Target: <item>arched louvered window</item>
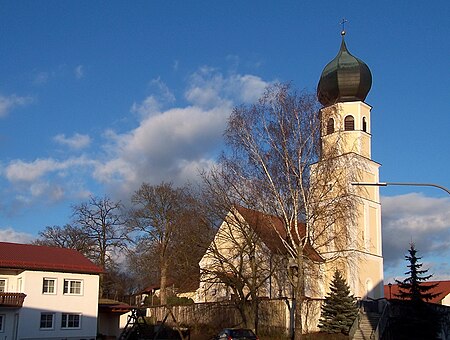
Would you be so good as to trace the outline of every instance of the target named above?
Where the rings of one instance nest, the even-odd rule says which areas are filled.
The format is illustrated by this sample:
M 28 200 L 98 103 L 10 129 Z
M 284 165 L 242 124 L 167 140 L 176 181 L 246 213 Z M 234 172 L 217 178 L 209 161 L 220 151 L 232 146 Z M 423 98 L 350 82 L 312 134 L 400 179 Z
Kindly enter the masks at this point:
M 346 131 L 350 131 L 354 130 L 354 117 L 350 115 L 349 115 L 345 117 L 344 122 L 344 130 Z
M 333 118 L 329 118 L 328 122 L 327 123 L 327 134 L 330 134 L 334 132 L 334 120 Z
M 365 117 L 363 117 L 362 122 L 362 131 L 367 132 L 367 122 Z

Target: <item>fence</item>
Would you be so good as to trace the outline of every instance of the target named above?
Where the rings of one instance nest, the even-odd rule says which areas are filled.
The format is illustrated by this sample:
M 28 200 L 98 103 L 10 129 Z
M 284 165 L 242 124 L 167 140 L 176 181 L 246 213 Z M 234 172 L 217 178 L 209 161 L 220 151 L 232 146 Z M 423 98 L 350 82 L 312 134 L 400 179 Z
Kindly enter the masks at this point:
M 194 329 L 199 328 L 213 332 L 221 328 L 243 326 L 242 318 L 238 310 L 234 304 L 230 302 L 219 302 L 217 303 L 200 303 L 189 305 L 165 307 L 151 307 L 147 308 L 147 316 L 151 318 L 153 322 L 160 322 L 165 319 L 167 324 L 173 326 L 184 326 Z M 280 299 L 269 299 L 260 301 L 258 312 L 258 333 L 263 334 L 278 334 L 289 335 L 293 328 L 293 312 L 294 306 L 292 300 Z M 320 300 L 306 300 L 303 311 L 304 331 L 312 331 L 317 330 L 317 322 L 320 315 Z

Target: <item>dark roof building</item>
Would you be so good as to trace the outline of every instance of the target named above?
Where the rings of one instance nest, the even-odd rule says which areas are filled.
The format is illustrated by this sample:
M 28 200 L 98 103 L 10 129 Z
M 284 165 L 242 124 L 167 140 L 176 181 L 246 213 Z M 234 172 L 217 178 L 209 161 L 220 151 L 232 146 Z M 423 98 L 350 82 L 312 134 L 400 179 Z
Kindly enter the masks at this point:
M 322 73 L 318 84 L 317 91 L 318 99 L 322 105 L 326 106 L 341 102 L 364 101 L 370 90 L 372 83 L 372 76 L 369 67 L 361 60 L 353 56 L 347 49 L 344 38 L 345 30 L 342 33 L 342 40 L 340 49 L 336 57 L 326 65 Z

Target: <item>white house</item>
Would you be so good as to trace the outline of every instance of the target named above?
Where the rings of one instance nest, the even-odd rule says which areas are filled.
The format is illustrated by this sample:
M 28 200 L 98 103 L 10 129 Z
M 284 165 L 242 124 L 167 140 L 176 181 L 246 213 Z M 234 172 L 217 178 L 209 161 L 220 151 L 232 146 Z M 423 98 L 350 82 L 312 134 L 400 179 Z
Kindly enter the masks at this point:
M 33 339 L 49 339 L 86 340 L 95 339 L 97 334 L 99 275 L 102 270 L 76 250 L 41 246 L 0 242 L 0 340 Z

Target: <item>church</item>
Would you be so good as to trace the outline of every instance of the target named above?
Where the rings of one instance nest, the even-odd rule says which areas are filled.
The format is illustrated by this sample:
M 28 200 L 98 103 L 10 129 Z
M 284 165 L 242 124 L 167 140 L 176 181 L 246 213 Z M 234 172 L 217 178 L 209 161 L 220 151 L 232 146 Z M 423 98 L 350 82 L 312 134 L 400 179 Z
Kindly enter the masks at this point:
M 333 157 L 342 161 L 343 166 L 350 170 L 354 182 L 379 182 L 379 164 L 372 160 L 371 155 L 371 106 L 364 102 L 372 86 L 372 77 L 369 67 L 361 60 L 349 53 L 345 41 L 345 31 L 341 31 L 342 42 L 338 53 L 335 58 L 326 65 L 322 72 L 317 89 L 318 99 L 323 106 L 321 110 L 321 121 L 322 159 Z M 345 257 L 349 260 L 341 268 L 354 295 L 361 299 L 369 298 L 376 299 L 383 297 L 383 267 L 381 221 L 381 207 L 378 187 L 372 187 L 354 186 L 354 190 L 356 215 L 353 223 L 345 226 L 349 236 L 352 241 Z M 326 288 L 330 281 L 330 276 L 334 271 L 328 266 L 325 284 Z M 333 248 L 328 255 L 333 256 Z
M 317 89 L 317 96 L 320 103 L 320 112 L 313 111 L 319 122 L 315 125 L 320 134 L 318 158 L 315 163 L 309 166 L 309 190 L 312 194 L 305 205 L 315 217 L 298 222 L 298 230 L 294 237 L 287 230 L 285 221 L 278 215 L 237 206 L 231 208 L 218 229 L 214 239 L 199 263 L 200 271 L 200 283 L 194 298 L 195 303 L 233 301 L 239 296 L 250 296 L 249 292 L 256 290 L 259 298 L 265 300 L 294 301 L 295 263 L 295 256 L 287 254 L 286 243 L 303 243 L 301 257 L 306 258 L 304 295 L 309 304 L 308 318 L 309 325 L 303 329 L 315 330 L 320 316 L 320 304 L 328 293 L 335 271 L 339 270 L 348 283 L 351 292 L 359 301 L 384 298 L 381 222 L 381 207 L 378 187 L 353 186 L 352 182 L 378 182 L 380 164 L 372 160 L 371 153 L 372 126 L 371 121 L 371 106 L 364 102 L 372 85 L 372 77 L 369 67 L 361 60 L 352 55 L 347 49 L 344 30 L 341 34 L 342 41 L 336 57 L 327 64 L 321 74 Z M 243 249 L 251 249 L 247 254 Z M 255 247 L 250 243 L 257 242 Z M 316 191 L 320 197 L 316 198 Z
M 345 31 L 343 31 L 341 45 L 337 55 L 323 68 L 317 88 L 317 94 L 321 107 L 319 114 L 320 124 L 320 151 L 318 161 L 311 166 L 310 185 L 332 180 L 321 184 L 319 206 L 332 202 L 323 218 L 298 224 L 302 229 L 298 238 L 306 239 L 308 222 L 312 226 L 311 230 L 323 230 L 314 242 L 308 243 L 303 250 L 306 257 L 317 265 L 306 288 L 305 294 L 310 300 L 321 301 L 328 292 L 335 271 L 339 270 L 349 285 L 352 294 L 359 300 L 384 298 L 381 222 L 381 207 L 378 187 L 353 186 L 351 182 L 379 182 L 379 164 L 371 159 L 371 106 L 364 102 L 372 86 L 372 75 L 368 66 L 349 52 L 345 42 Z M 257 233 L 262 244 L 255 253 L 261 255 L 258 261 L 270 263 L 265 269 L 269 273 L 266 286 L 261 284 L 258 293 L 260 298 L 293 298 L 287 279 L 289 275 L 289 265 L 281 264 L 286 273 L 271 271 L 274 259 L 266 254 L 276 254 L 286 257 L 287 253 L 278 252 L 284 246 L 278 246 L 273 240 L 288 240 L 277 217 L 235 206 L 225 218 L 209 248 L 199 263 L 201 275 L 199 288 L 196 292 L 195 302 L 212 302 L 233 300 L 233 293 L 224 282 L 235 280 L 243 273 L 235 273 L 234 268 L 245 268 L 248 263 L 245 256 L 232 249 L 242 249 L 243 235 Z M 225 259 L 240 258 L 241 262 L 224 265 Z

